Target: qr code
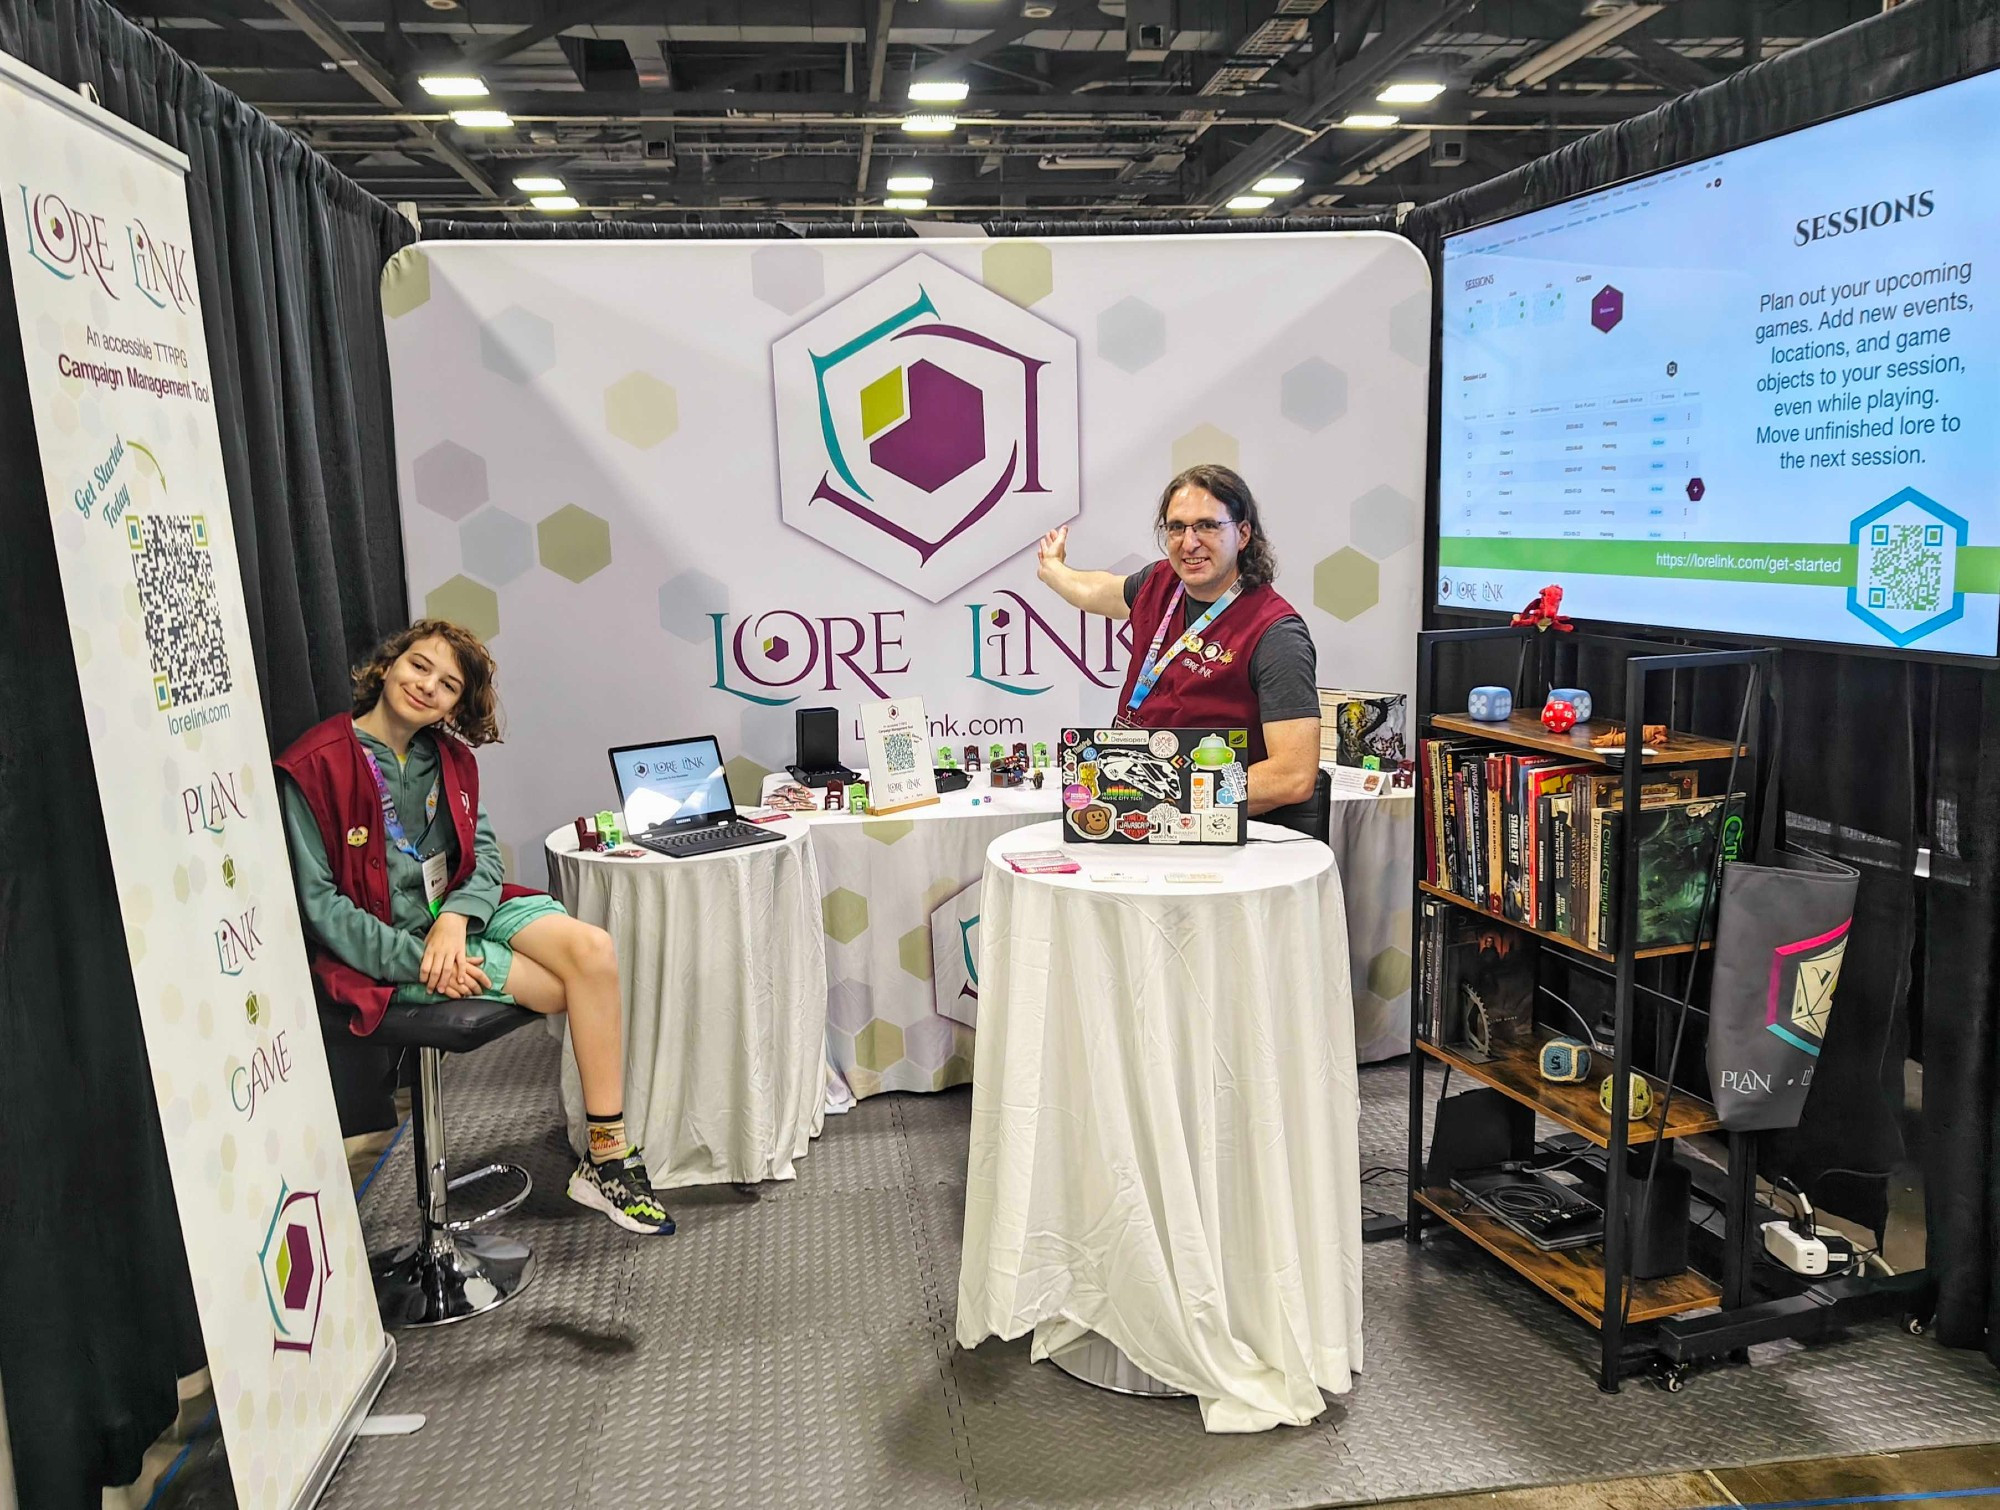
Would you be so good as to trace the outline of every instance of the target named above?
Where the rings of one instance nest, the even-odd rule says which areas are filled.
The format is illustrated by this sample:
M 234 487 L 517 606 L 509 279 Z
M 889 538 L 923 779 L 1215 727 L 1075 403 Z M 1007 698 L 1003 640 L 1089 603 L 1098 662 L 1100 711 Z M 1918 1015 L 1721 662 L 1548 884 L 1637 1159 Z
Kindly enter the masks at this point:
M 128 515 L 127 531 L 151 661 L 156 706 L 164 711 L 221 696 L 232 691 L 232 680 L 215 588 L 213 558 L 204 516 Z
M 1944 540 L 1941 526 L 1914 522 L 1873 525 L 1869 531 L 1868 604 L 1869 608 L 1921 612 L 1935 611 L 1941 604 L 1944 575 Z
M 916 743 L 912 734 L 905 732 L 891 732 L 884 735 L 884 759 L 890 772 L 903 773 L 916 770 L 917 762 Z

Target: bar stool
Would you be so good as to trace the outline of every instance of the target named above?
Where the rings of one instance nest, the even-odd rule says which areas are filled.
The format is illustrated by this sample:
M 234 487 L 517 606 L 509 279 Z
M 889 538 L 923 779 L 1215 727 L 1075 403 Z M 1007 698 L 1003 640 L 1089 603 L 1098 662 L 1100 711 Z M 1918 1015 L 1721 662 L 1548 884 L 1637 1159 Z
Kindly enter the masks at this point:
M 386 1046 L 417 1049 L 411 1120 L 420 1228 L 415 1241 L 371 1255 L 370 1262 L 382 1323 L 390 1329 L 444 1325 L 489 1311 L 526 1289 L 535 1274 L 534 1256 L 527 1245 L 501 1236 L 473 1234 L 470 1229 L 519 1208 L 533 1189 L 529 1171 L 515 1164 L 491 1163 L 456 1177 L 448 1177 L 440 1067 L 446 1054 L 469 1052 L 538 1020 L 534 1012 L 490 1000 L 467 999 L 420 1006 L 391 1005 L 370 1040 Z M 448 1212 L 449 1191 L 498 1173 L 519 1175 L 521 1190 L 478 1216 L 452 1220 Z

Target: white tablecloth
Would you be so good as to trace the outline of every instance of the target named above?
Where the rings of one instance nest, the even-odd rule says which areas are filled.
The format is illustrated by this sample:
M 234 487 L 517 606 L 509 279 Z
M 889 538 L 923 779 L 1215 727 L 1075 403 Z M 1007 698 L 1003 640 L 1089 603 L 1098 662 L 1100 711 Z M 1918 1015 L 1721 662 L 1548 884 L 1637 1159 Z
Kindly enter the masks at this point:
M 930 918 L 933 910 L 979 880 L 989 843 L 1011 829 L 1053 817 L 1060 809 L 1053 781 L 1042 790 L 990 788 L 981 773 L 969 789 L 942 795 L 938 804 L 875 819 L 838 813 L 808 815 L 819 872 L 828 990 L 828 1058 L 856 1098 L 894 1090 L 929 1092 L 971 1080 L 972 1030 L 936 1012 Z M 766 793 L 789 778 L 780 773 L 765 780 Z
M 820 921 L 820 887 L 806 826 L 788 821 L 778 826 L 785 840 L 687 860 L 618 858 L 577 850 L 573 829 L 559 829 L 546 840 L 552 885 L 572 914 L 609 931 L 617 947 L 625 1009 L 625 1116 L 628 1132 L 643 1147 L 652 1178 L 659 1188 L 794 1178 L 793 1164 L 822 1126 L 825 1088 L 826 968 Z M 562 1095 L 573 1147 L 584 1147 L 585 1111 L 572 1055 L 563 1055 Z
M 1415 795 L 1406 789 L 1379 796 L 1335 792 L 1331 803 L 1329 840 L 1340 875 L 1345 900 L 1358 1062 L 1369 1063 L 1395 1057 L 1410 1050 L 1411 915 L 1413 886 Z
M 957 1329 L 961 1346 L 1033 1330 L 1037 1359 L 1092 1331 L 1110 1340 L 1146 1373 L 1197 1396 L 1210 1431 L 1245 1431 L 1310 1421 L 1324 1409 L 1320 1391 L 1346 1392 L 1362 1362 L 1358 1095 L 1339 878 L 1327 849 L 1310 840 L 1236 848 L 1112 849 L 1076 856 L 1086 868 L 1144 871 L 1139 884 L 1098 884 L 1082 876 L 1021 876 L 1000 859 L 1006 852 L 1060 847 L 1056 823 L 1007 834 L 989 851 L 980 948 L 981 1000 Z M 1172 884 L 1167 873 L 1213 870 L 1220 884 Z

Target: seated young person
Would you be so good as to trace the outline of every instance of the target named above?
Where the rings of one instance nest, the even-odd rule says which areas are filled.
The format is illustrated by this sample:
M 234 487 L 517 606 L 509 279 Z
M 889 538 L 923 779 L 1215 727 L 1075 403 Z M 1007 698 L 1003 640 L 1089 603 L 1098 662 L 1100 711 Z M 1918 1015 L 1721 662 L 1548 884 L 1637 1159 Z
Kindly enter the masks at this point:
M 424 619 L 388 639 L 355 674 L 353 714 L 332 717 L 305 733 L 278 758 L 285 822 L 314 976 L 326 998 L 354 1013 L 352 1032 L 365 1035 L 378 1026 L 390 1002 L 428 1004 L 471 997 L 511 1002 L 545 1015 L 567 1012 L 589 1125 L 588 1153 L 568 1182 L 569 1197 L 632 1232 L 668 1235 L 676 1230 L 623 1126 L 621 997 L 614 944 L 603 930 L 571 918 L 553 898 L 502 884 L 502 859 L 479 795 L 473 747 L 498 740 L 494 661 L 477 637 L 456 624 Z

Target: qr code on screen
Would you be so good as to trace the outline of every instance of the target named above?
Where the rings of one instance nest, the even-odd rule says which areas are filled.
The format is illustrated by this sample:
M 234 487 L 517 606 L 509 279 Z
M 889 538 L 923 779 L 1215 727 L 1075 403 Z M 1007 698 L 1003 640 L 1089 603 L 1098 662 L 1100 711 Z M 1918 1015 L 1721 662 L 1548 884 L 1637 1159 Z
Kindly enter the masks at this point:
M 915 769 L 917 764 L 915 737 L 906 732 L 891 732 L 884 735 L 884 758 L 889 771 L 893 773 L 906 773 Z
M 1922 612 L 1933 611 L 1941 606 L 1944 576 L 1944 533 L 1940 525 L 1913 522 L 1875 525 L 1869 530 L 1868 603 L 1869 608 Z
M 156 705 L 164 711 L 228 694 L 233 686 L 215 587 L 213 558 L 204 516 L 130 515 L 126 523 L 145 631 L 150 651 Z

